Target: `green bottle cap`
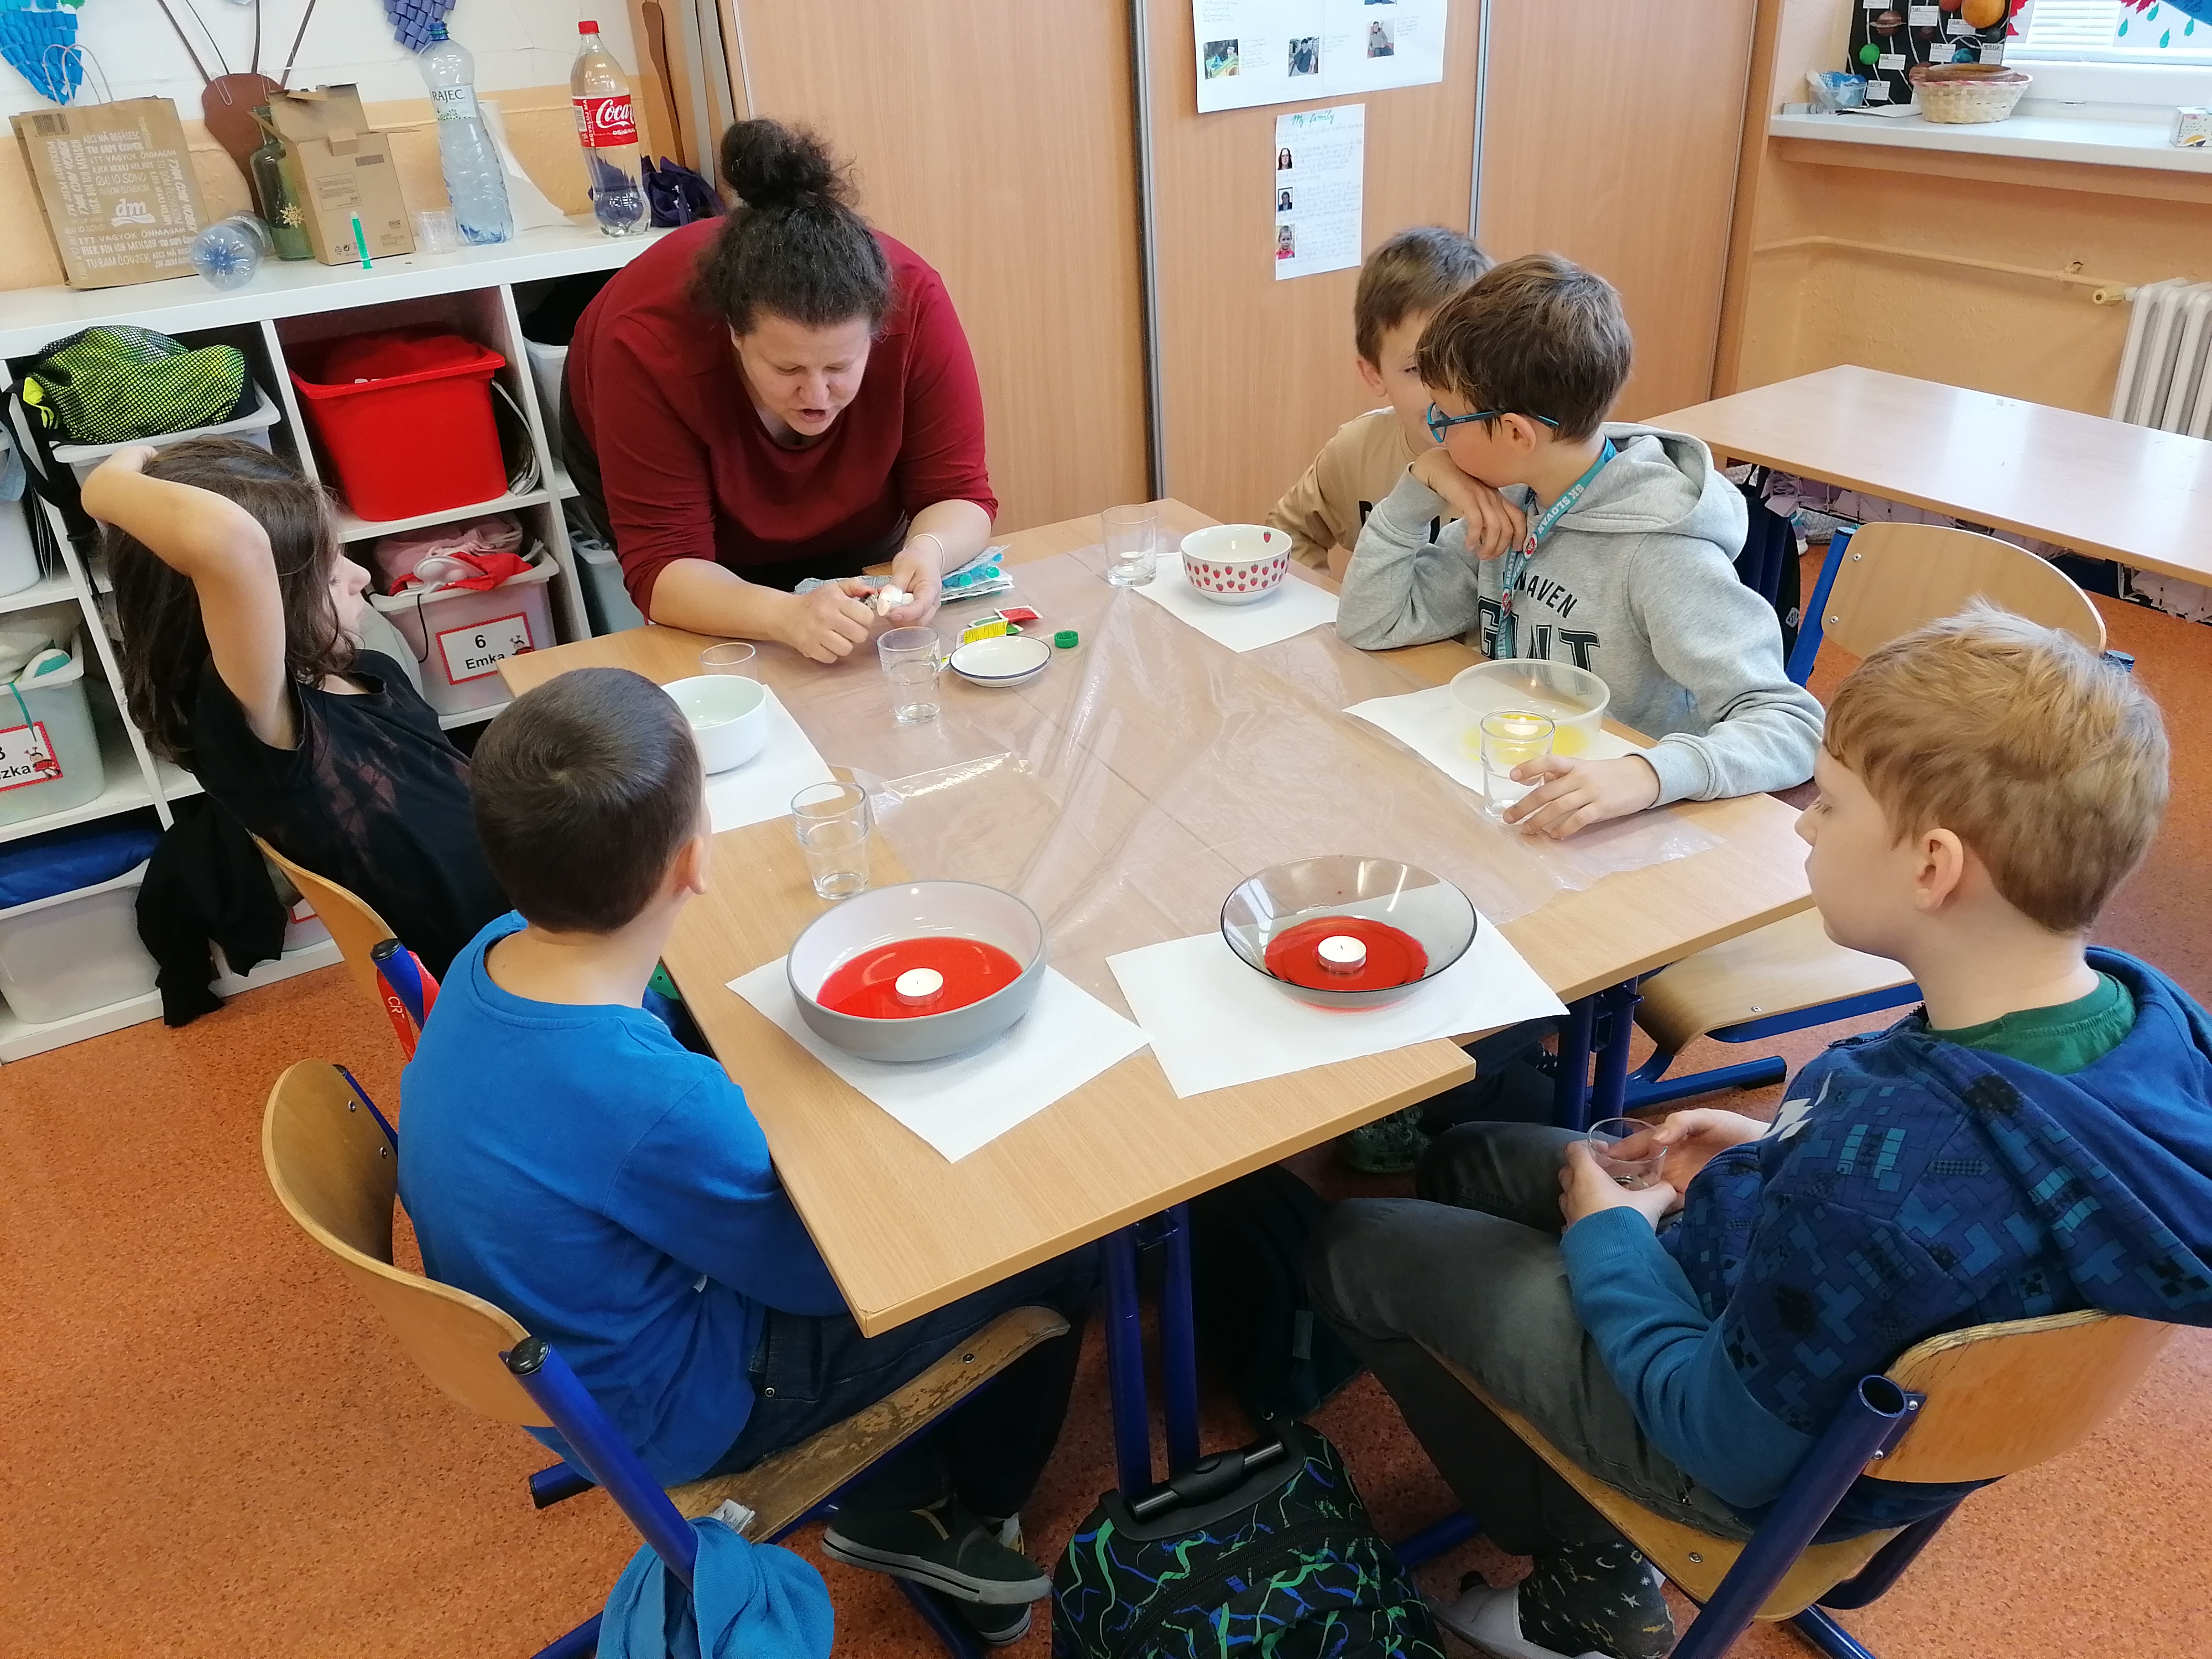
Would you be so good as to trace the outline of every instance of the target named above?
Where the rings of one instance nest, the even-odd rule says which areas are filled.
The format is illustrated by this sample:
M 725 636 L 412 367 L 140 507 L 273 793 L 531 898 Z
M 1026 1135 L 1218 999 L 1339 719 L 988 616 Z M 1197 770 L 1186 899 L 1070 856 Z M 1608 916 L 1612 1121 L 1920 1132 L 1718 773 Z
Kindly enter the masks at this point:
M 1063 649 L 1073 649 L 1079 643 L 1077 630 L 1064 629 L 1054 633 L 1053 642 L 1056 647 Z

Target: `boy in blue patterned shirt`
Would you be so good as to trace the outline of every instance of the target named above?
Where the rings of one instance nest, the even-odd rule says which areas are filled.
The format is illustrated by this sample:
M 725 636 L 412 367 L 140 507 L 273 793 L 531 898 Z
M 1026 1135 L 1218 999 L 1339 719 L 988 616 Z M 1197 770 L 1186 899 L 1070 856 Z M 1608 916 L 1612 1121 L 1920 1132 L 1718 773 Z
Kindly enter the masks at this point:
M 1505 1591 L 1472 1583 L 1443 1620 L 1495 1659 L 1657 1659 L 1674 1635 L 1651 1570 L 1615 1531 L 1437 1364 L 1431 1350 L 1464 1366 L 1584 1468 L 1650 1506 L 1720 1535 L 1747 1537 L 1856 1382 L 1932 1334 L 2090 1307 L 2160 1321 L 2212 1325 L 2212 1021 L 2170 981 L 2142 963 L 2086 945 L 2099 909 L 2148 847 L 2166 801 L 2166 744 L 2155 706 L 2130 681 L 2071 638 L 1982 606 L 1912 632 L 1872 654 L 1837 695 L 1815 772 L 1822 796 L 1801 820 L 1811 889 L 1832 939 L 1910 968 L 1926 1004 L 1892 1030 L 1841 1041 L 1800 1072 L 1772 1125 L 1721 1109 L 1680 1111 L 1642 1139 L 1668 1152 L 1664 1182 L 1625 1191 L 1564 1131 L 1471 1124 L 1438 1140 L 1419 1167 L 1417 1199 L 1344 1204 L 1316 1244 L 1314 1301 L 1376 1370 L 1438 1467 L 1501 1547 L 1535 1558 L 1529 1578 Z M 1846 1537 L 1942 1512 L 1972 1489 L 1859 1479 L 1822 1536 Z

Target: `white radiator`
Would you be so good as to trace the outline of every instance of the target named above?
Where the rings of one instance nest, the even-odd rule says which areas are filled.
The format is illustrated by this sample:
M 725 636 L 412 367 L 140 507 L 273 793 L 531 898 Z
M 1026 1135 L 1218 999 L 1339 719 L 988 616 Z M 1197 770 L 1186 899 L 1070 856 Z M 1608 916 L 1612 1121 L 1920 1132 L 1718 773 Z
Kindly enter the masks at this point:
M 2212 283 L 2195 283 L 2177 277 L 2130 289 L 2131 317 L 2111 410 L 2112 419 L 2200 437 L 2212 437 Z

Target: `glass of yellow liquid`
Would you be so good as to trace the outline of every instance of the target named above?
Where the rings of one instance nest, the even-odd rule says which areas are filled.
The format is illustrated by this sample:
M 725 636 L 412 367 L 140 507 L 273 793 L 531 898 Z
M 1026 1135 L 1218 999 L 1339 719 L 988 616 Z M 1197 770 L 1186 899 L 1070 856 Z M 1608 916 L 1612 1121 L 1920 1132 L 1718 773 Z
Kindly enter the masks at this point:
M 1553 753 L 1556 727 L 1552 719 L 1527 710 L 1504 710 L 1485 715 L 1480 725 L 1480 741 L 1486 793 L 1485 814 L 1493 819 L 1501 818 L 1506 809 L 1528 793 L 1534 785 L 1516 781 L 1511 775 L 1519 764 Z

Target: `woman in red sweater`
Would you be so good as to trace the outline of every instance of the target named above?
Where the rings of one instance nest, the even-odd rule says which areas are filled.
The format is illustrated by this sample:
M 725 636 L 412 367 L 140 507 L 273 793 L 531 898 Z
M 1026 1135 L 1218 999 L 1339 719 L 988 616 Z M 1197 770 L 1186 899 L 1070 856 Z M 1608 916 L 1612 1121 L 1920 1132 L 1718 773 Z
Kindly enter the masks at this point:
M 631 598 L 652 620 L 709 635 L 781 641 L 817 661 L 835 662 L 866 640 L 877 618 L 851 577 L 866 564 L 890 560 L 893 584 L 914 598 L 889 618 L 896 624 L 924 622 L 938 609 L 940 578 L 986 545 L 997 506 L 986 470 L 982 403 L 969 344 L 939 276 L 911 250 L 870 228 L 850 204 L 851 188 L 819 139 L 769 120 L 737 123 L 721 143 L 722 172 L 741 202 L 730 216 L 665 236 L 611 281 L 580 318 L 568 356 L 562 413 L 568 463 L 586 507 L 613 539 Z M 800 597 L 789 590 L 811 575 L 828 583 Z

